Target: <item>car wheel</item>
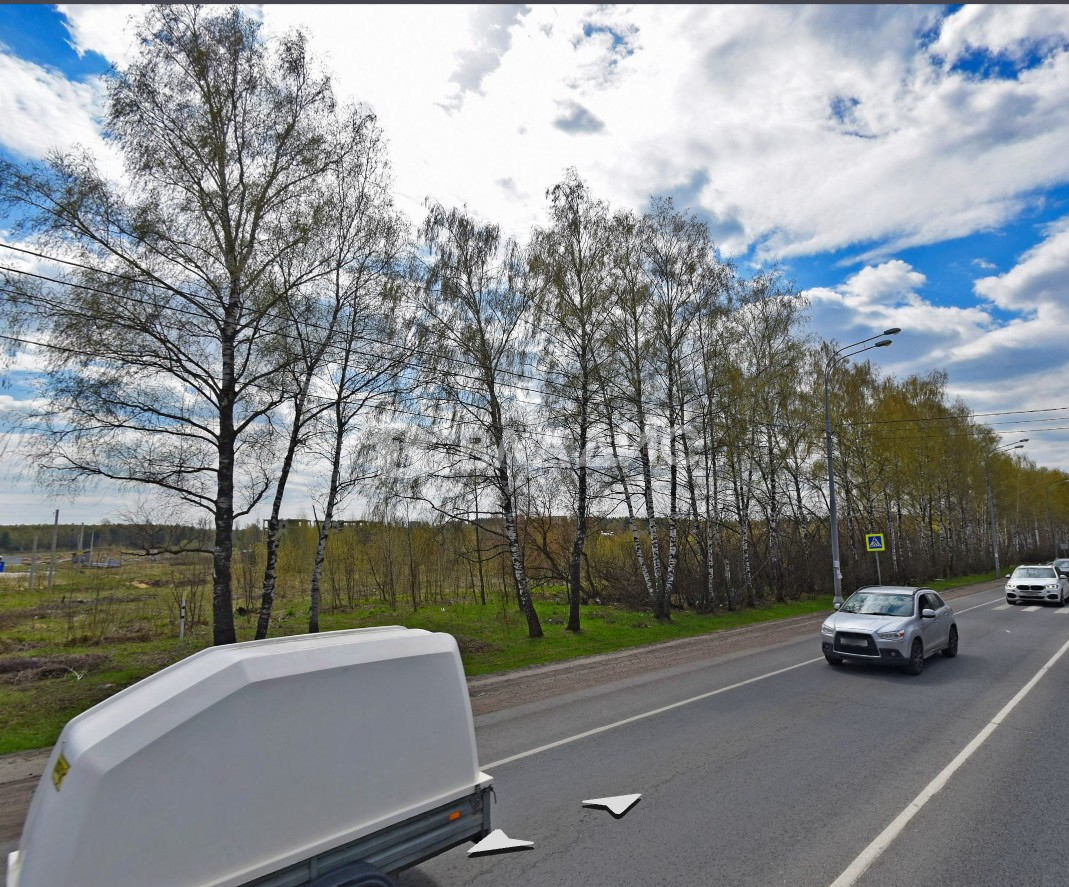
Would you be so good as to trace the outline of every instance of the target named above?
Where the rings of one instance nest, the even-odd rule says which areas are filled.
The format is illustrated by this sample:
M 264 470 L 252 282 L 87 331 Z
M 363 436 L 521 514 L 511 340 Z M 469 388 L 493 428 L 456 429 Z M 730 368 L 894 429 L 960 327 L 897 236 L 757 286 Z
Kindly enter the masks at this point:
M 841 666 L 844 661 L 842 657 L 832 655 L 826 653 L 825 657 L 828 663 L 833 666 Z
M 923 671 L 924 665 L 924 653 L 922 641 L 918 638 L 914 640 L 911 648 L 910 657 L 905 667 L 905 671 L 912 675 L 918 675 Z
M 956 626 L 951 626 L 949 634 L 947 646 L 942 650 L 942 654 L 946 657 L 951 658 L 956 656 L 958 651 L 958 631 Z

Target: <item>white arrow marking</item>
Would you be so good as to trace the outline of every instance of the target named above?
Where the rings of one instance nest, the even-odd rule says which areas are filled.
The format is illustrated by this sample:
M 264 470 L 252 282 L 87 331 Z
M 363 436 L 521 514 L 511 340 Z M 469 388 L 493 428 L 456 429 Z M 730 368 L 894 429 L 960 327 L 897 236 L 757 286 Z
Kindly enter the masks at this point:
M 513 839 L 509 838 L 502 829 L 495 829 L 490 834 L 480 841 L 467 852 L 469 856 L 476 853 L 483 853 L 522 849 L 533 847 L 533 842 Z
M 603 807 L 609 810 L 614 816 L 619 817 L 623 816 L 640 798 L 642 794 L 631 794 L 612 797 L 586 800 L 582 802 L 583 806 L 588 806 Z

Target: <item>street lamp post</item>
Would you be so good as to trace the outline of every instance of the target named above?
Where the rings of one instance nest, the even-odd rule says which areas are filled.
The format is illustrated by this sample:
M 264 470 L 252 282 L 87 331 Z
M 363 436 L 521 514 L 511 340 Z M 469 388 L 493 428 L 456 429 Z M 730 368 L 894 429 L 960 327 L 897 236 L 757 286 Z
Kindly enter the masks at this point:
M 985 472 L 989 510 L 991 521 L 992 539 L 995 574 L 995 579 L 999 577 L 1000 571 L 997 523 L 990 474 L 990 457 L 999 451 L 1022 448 L 1029 439 L 1025 438 L 1012 443 L 997 447 L 989 452 L 984 458 Z
M 832 570 L 834 593 L 833 603 L 836 609 L 842 604 L 840 559 L 838 537 L 838 530 L 833 463 L 832 436 L 831 432 L 829 382 L 831 370 L 839 361 L 871 349 L 892 345 L 891 339 L 879 337 L 895 335 L 900 332 L 901 328 L 890 328 L 882 333 L 839 348 L 833 352 L 825 368 L 824 377 L 825 401 L 825 425 L 829 487 L 830 532 L 832 555 Z M 865 344 L 876 339 L 881 339 L 870 346 Z M 861 345 L 867 346 L 854 351 L 849 350 Z

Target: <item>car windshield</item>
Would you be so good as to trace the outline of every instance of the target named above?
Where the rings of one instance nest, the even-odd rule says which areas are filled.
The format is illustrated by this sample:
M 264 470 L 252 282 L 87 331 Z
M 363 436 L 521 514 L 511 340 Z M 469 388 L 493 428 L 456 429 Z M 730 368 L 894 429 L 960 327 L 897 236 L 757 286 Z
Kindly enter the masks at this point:
M 913 595 L 859 591 L 854 593 L 840 608 L 840 612 L 884 616 L 910 616 L 913 612 Z
M 1057 569 L 1069 572 L 1069 559 L 1059 559 L 1054 561 L 1052 565 Z
M 1013 578 L 1018 579 L 1051 579 L 1057 577 L 1053 567 L 1018 567 L 1013 574 Z

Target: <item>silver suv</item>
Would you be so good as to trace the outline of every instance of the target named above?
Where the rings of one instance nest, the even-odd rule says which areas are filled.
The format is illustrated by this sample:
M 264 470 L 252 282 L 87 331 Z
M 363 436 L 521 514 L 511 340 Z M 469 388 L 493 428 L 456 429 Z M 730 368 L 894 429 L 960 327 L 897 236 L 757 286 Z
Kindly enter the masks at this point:
M 933 589 L 893 586 L 873 586 L 860 589 L 850 596 L 821 626 L 822 649 L 828 662 L 838 667 L 845 661 L 878 662 L 898 665 L 911 674 L 921 674 L 926 657 L 940 651 L 947 657 L 957 656 L 958 647 L 958 629 L 953 611 Z
M 1069 579 L 1051 564 L 1043 565 L 1020 565 L 1007 578 L 1005 589 L 1007 603 L 1016 604 L 1028 602 L 1037 603 L 1055 603 L 1063 607 L 1069 598 Z

